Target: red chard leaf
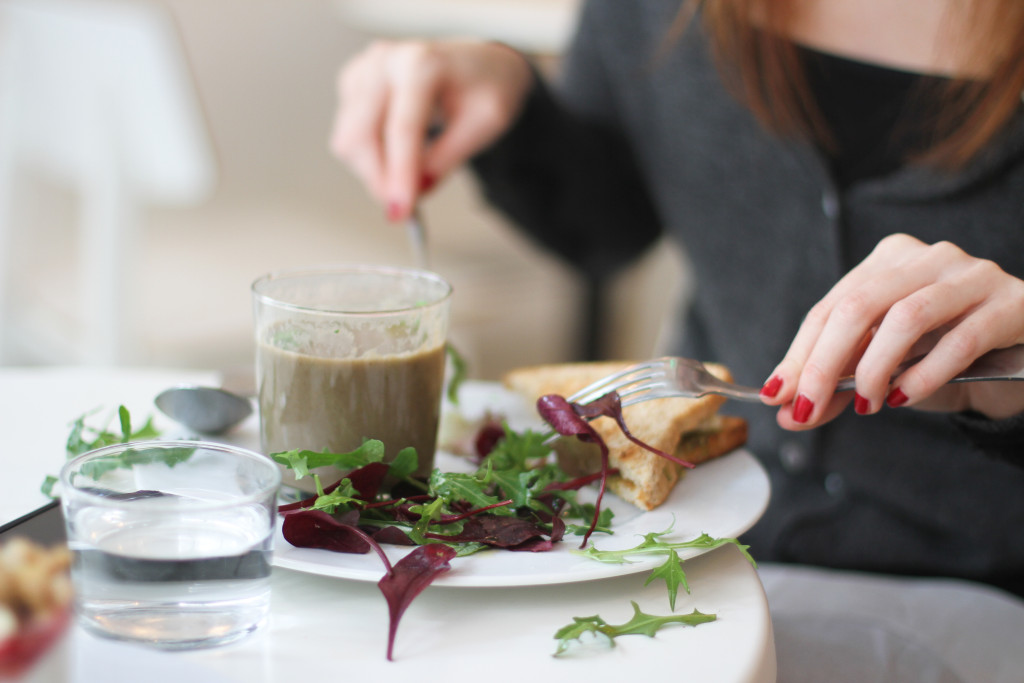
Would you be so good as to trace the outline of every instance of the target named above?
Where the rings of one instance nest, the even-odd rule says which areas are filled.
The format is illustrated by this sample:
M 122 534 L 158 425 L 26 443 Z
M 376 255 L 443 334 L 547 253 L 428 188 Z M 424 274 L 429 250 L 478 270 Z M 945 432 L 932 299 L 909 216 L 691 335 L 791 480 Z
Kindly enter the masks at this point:
M 556 394 L 550 394 L 540 397 L 537 401 L 537 408 L 540 415 L 557 433 L 563 436 L 574 436 L 586 442 L 604 445 L 603 441 L 599 435 L 584 418 L 589 416 L 581 415 L 578 411 L 581 407 Z
M 684 467 L 693 468 L 694 464 L 658 449 L 640 440 L 631 433 L 624 419 L 620 396 L 615 392 L 610 392 L 586 404 L 573 403 L 561 396 L 554 394 L 543 396 L 537 401 L 537 409 L 543 419 L 561 436 L 574 436 L 584 442 L 597 443 L 601 450 L 600 486 L 593 519 L 589 528 L 584 537 L 581 548 L 585 548 L 598 522 L 601 504 L 606 486 L 609 470 L 607 445 L 597 432 L 589 425 L 589 420 L 603 416 L 614 419 L 624 436 L 634 444 Z
M 601 472 L 597 472 L 588 475 L 584 475 L 573 479 L 562 482 L 551 482 L 545 488 L 546 491 L 557 491 L 578 490 L 585 486 L 597 481 L 601 478 Z M 612 475 L 620 474 L 618 468 L 610 468 L 607 474 Z
M 372 462 L 345 475 L 351 482 L 354 489 L 359 492 L 359 497 L 367 501 L 373 501 L 377 496 L 390 467 L 384 462 Z
M 454 535 L 445 535 L 433 533 L 423 534 L 428 538 L 450 542 L 466 543 L 475 542 L 498 548 L 514 549 L 530 540 L 544 537 L 549 535 L 543 528 L 528 520 L 516 517 L 501 517 L 490 515 L 479 515 L 466 519 L 461 532 Z
M 562 396 L 551 394 L 539 398 L 536 405 L 540 414 L 561 436 L 574 436 L 585 442 L 595 443 L 599 446 L 601 454 L 601 462 L 599 490 L 591 523 L 583 538 L 580 548 L 585 548 L 598 523 L 601 509 L 601 505 L 606 488 L 609 466 L 607 445 L 601 437 L 577 411 L 581 407 L 569 402 Z
M 288 542 L 297 547 L 315 548 L 346 553 L 365 554 L 371 549 L 375 550 L 389 572 L 392 566 L 382 548 L 370 536 L 355 525 L 358 520 L 358 513 L 352 512 L 339 520 L 323 511 L 315 510 L 303 510 L 290 513 L 284 517 L 282 528 L 283 535 Z
M 441 574 L 450 570 L 449 561 L 457 555 L 455 550 L 443 544 L 428 544 L 416 548 L 392 567 L 378 585 L 388 604 L 389 610 L 389 634 L 387 650 L 387 659 L 393 662 L 393 648 L 399 622 L 406 609 L 413 600 L 418 595 Z
M 694 464 L 679 458 L 647 444 L 633 435 L 626 424 L 623 414 L 620 396 L 615 392 L 611 392 L 587 404 L 572 404 L 577 414 L 586 419 L 591 419 L 601 416 L 609 417 L 614 419 L 625 437 L 638 446 L 687 468 L 693 468 Z
M 414 541 L 403 531 L 399 528 L 395 526 L 386 526 L 372 532 L 372 537 L 376 542 L 397 545 L 407 546 L 416 545 Z
M 489 455 L 498 442 L 502 440 L 505 436 L 505 432 L 501 423 L 495 420 L 490 420 L 481 426 L 476 435 L 474 442 L 474 450 L 476 455 L 481 459 Z

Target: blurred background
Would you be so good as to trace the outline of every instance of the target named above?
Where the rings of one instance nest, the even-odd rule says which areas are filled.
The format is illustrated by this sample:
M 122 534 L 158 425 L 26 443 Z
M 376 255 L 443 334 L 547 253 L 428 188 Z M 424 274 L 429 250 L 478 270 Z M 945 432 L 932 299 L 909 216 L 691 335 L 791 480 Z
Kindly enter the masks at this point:
M 0 0 L 0 365 L 122 365 L 244 371 L 252 366 L 250 283 L 264 272 L 297 266 L 355 262 L 413 265 L 403 227 L 389 224 L 352 175 L 331 157 L 327 149 L 339 65 L 374 39 L 455 35 L 500 39 L 528 52 L 554 77 L 573 26 L 578 0 Z M 513 366 L 596 357 L 637 359 L 658 353 L 664 316 L 675 304 L 674 291 L 688 288 L 683 257 L 667 247 L 658 247 L 634 267 L 605 284 L 596 320 L 587 315 L 588 289 L 573 272 L 529 242 L 482 202 L 470 175 L 462 171 L 445 180 L 422 205 L 434 269 L 454 285 L 452 340 L 467 358 L 473 378 L 494 379 Z

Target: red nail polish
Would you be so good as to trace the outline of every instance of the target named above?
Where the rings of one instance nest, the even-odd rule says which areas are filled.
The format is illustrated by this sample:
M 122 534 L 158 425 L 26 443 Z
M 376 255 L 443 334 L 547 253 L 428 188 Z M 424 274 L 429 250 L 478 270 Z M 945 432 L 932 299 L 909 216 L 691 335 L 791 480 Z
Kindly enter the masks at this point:
M 808 398 L 801 394 L 796 399 L 793 409 L 793 417 L 794 421 L 801 424 L 806 423 L 814 409 L 814 404 Z
M 763 386 L 759 393 L 766 398 L 772 398 L 776 397 L 783 383 L 782 378 L 776 375 L 771 377 Z
M 424 173 L 421 179 L 420 186 L 420 193 L 428 193 L 437 183 L 437 178 L 432 174 Z
M 856 413 L 860 415 L 867 415 L 870 411 L 870 402 L 858 393 L 855 393 L 854 402 L 854 408 Z
M 894 408 L 899 407 L 907 403 L 909 399 L 903 391 L 899 388 L 895 388 L 889 395 L 886 400 L 887 406 Z
M 388 202 L 386 209 L 387 220 L 394 222 L 400 219 L 399 218 L 401 213 L 401 205 L 397 202 Z

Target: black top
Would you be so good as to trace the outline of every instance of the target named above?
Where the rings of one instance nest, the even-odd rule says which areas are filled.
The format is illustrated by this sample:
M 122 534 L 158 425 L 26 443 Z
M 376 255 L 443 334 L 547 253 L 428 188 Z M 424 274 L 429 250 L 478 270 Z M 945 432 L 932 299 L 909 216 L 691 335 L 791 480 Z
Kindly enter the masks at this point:
M 928 119 L 939 109 L 934 97 L 947 79 L 854 60 L 800 46 L 800 52 L 806 66 L 808 81 L 822 115 L 834 138 L 835 148 L 822 151 L 828 156 L 837 185 L 842 189 L 860 180 L 883 176 L 902 167 L 907 159 L 928 146 Z
M 885 236 L 902 231 L 930 244 L 948 239 L 976 257 L 990 259 L 1015 277 L 1024 278 L 1024 107 L 996 142 L 964 167 L 948 172 L 913 163 L 865 181 L 838 188 L 829 163 L 812 144 L 769 134 L 724 86 L 699 20 L 670 50 L 663 50 L 665 32 L 678 11 L 679 0 L 587 0 L 556 92 L 539 83 L 512 129 L 473 162 L 487 196 L 536 240 L 582 269 L 605 273 L 668 238 L 684 246 L 696 285 L 679 311 L 677 339 L 667 346 L 668 353 L 724 362 L 742 384 L 763 382 L 785 353 L 807 311 Z M 958 577 L 989 582 L 1024 595 L 1024 430 L 1023 420 L 966 422 L 960 417 L 899 407 L 863 417 L 849 410 L 818 429 L 791 433 L 778 428 L 773 409 L 731 401 L 722 410 L 749 419 L 748 450 L 758 457 L 772 479 L 772 498 L 764 517 L 743 536 L 758 559 L 883 572 Z

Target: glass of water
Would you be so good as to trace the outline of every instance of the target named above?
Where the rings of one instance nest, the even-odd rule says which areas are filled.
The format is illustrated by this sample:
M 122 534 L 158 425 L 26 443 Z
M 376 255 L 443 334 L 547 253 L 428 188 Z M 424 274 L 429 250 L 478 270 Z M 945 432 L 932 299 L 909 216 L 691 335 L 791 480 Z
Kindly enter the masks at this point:
M 84 628 L 100 636 L 146 643 L 169 650 L 219 645 L 242 638 L 265 622 L 269 610 L 272 549 L 280 468 L 263 455 L 228 445 L 185 441 L 149 441 L 112 445 L 70 460 L 61 471 L 61 497 L 69 545 L 73 555 L 72 577 L 76 615 Z

